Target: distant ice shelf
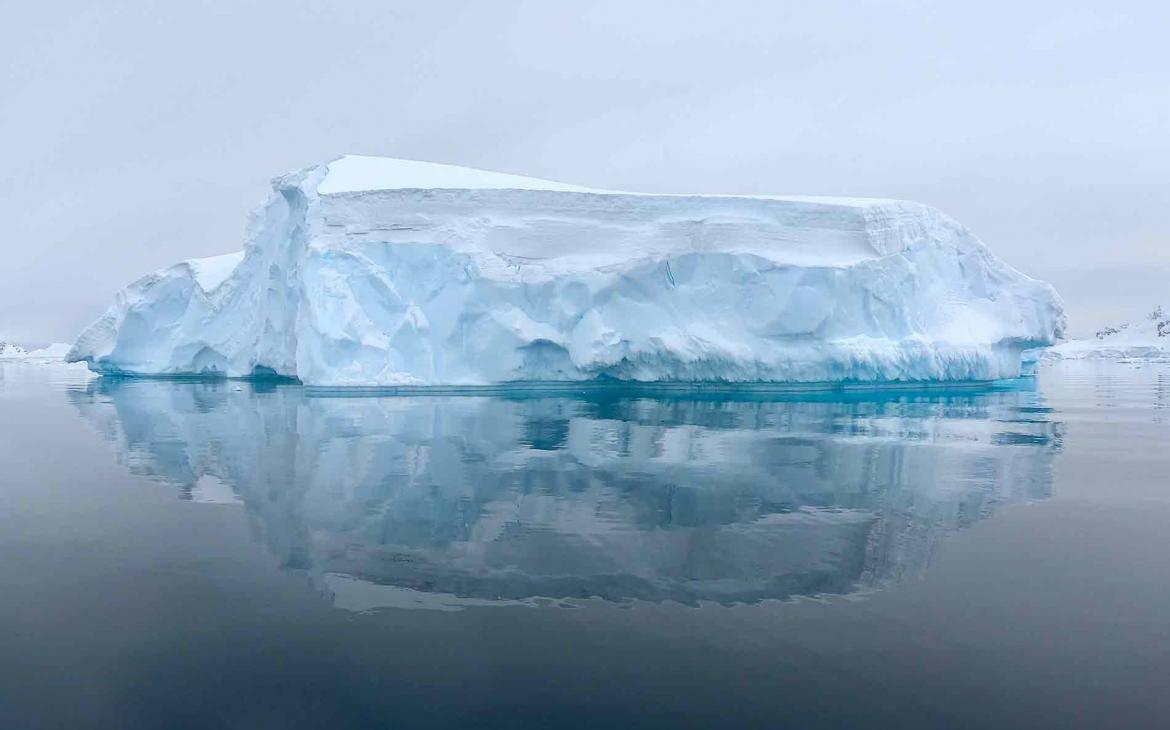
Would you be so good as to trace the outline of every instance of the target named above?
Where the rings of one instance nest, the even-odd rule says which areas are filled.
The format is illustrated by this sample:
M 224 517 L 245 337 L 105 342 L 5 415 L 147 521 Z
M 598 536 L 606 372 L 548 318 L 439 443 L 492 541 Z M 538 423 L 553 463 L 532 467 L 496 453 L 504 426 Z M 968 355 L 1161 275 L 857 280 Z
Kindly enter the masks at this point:
M 0 359 L 21 359 L 28 356 L 28 352 L 25 348 L 8 341 L 0 340 Z
M 56 362 L 63 361 L 71 349 L 71 346 L 65 343 L 54 343 L 42 348 L 29 350 L 9 342 L 0 341 L 0 360 L 37 361 L 43 361 Z
M 1170 362 L 1170 316 L 1162 306 L 1158 306 L 1143 316 L 1137 317 L 1128 322 L 1102 328 L 1091 338 L 1067 341 L 1045 351 L 1042 356 L 1044 360 L 1110 360 Z
M 82 334 L 68 356 L 103 374 L 248 376 L 258 373 L 284 375 L 317 386 L 477 386 L 523 381 L 581 381 L 602 378 L 650 382 L 861 383 L 1000 379 L 1020 375 L 1022 351 L 1055 343 L 1064 333 L 1063 305 L 1052 287 L 1008 267 L 958 222 L 927 206 L 903 201 L 791 196 L 665 195 L 605 191 L 453 166 L 382 158 L 348 156 L 274 179 L 272 197 L 253 214 L 243 252 L 184 262 L 142 278 L 119 293 L 106 313 Z

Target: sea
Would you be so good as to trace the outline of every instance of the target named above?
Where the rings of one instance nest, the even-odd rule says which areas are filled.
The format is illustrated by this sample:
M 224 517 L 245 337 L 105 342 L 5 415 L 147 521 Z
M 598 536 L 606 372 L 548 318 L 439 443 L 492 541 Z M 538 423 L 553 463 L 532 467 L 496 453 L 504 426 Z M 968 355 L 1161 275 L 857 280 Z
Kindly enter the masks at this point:
M 393 394 L 316 391 L 288 382 L 101 378 L 73 365 L 0 362 L 0 728 L 1157 728 L 1170 726 L 1170 363 L 1046 362 L 1034 377 L 993 383 L 897 388 L 637 387 L 613 383 L 483 391 Z

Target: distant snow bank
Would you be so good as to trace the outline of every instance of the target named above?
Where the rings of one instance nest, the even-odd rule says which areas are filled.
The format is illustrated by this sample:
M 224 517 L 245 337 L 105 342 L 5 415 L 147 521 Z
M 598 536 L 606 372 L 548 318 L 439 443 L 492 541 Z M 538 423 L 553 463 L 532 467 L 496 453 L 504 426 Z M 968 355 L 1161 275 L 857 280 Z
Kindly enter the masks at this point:
M 1068 341 L 1047 350 L 1043 357 L 1047 360 L 1123 360 L 1170 361 L 1170 316 L 1161 305 L 1150 312 L 1127 323 L 1106 327 L 1096 333 L 1095 337 Z
M 28 353 L 24 348 L 10 342 L 0 340 L 0 359 L 16 359 L 26 357 Z
M 0 342 L 0 359 L 5 360 L 52 361 L 64 361 L 66 356 L 71 349 L 71 345 L 64 343 L 54 343 L 46 347 L 30 351 L 10 343 Z
M 479 386 L 521 381 L 580 381 L 601 378 L 648 382 L 855 382 L 988 380 L 1019 376 L 1023 350 L 1052 344 L 1064 334 L 1063 305 L 1052 287 L 1008 267 L 959 223 L 929 206 L 903 201 L 775 196 L 663 195 L 603 191 L 518 176 L 422 162 L 350 156 L 275 179 L 273 196 L 253 214 L 244 252 L 182 263 L 142 278 L 117 294 L 108 311 L 83 333 L 67 357 L 98 372 L 149 375 L 288 376 L 316 386 Z

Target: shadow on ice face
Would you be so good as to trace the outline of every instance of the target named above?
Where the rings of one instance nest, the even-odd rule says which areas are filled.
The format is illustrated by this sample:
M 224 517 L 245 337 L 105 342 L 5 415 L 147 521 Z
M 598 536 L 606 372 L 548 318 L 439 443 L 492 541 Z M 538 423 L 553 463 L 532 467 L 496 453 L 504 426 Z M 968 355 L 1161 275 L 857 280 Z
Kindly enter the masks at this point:
M 449 608 L 474 604 L 596 597 L 612 601 L 749 602 L 870 590 L 924 570 L 944 535 L 990 515 L 998 504 L 1049 497 L 1052 461 L 1061 448 L 1062 429 L 1037 393 L 1027 388 L 779 395 L 741 393 L 664 395 L 625 388 L 473 396 L 318 397 L 293 384 L 161 381 L 101 378 L 68 392 L 73 404 L 119 448 L 130 471 L 175 486 L 185 500 L 241 503 L 262 539 L 288 570 L 305 571 L 338 606 L 360 610 L 381 606 Z

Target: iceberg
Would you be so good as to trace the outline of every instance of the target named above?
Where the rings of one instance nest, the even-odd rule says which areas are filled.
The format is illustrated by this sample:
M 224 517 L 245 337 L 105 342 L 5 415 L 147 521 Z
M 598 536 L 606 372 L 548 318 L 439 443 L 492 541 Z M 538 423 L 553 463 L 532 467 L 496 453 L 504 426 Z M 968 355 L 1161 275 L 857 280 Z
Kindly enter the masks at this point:
M 489 386 L 515 382 L 611 379 L 650 382 L 856 383 L 992 380 L 1020 375 L 1022 351 L 1052 344 L 1064 335 L 1063 304 L 1052 287 L 1012 269 L 955 220 L 926 205 L 905 201 L 791 196 L 673 195 L 607 191 L 440 164 L 371 157 L 347 156 L 274 179 L 272 197 L 252 214 L 243 252 L 184 262 L 142 278 L 119 293 L 106 313 L 81 335 L 67 357 L 98 372 L 141 375 L 285 376 L 315 387 Z

